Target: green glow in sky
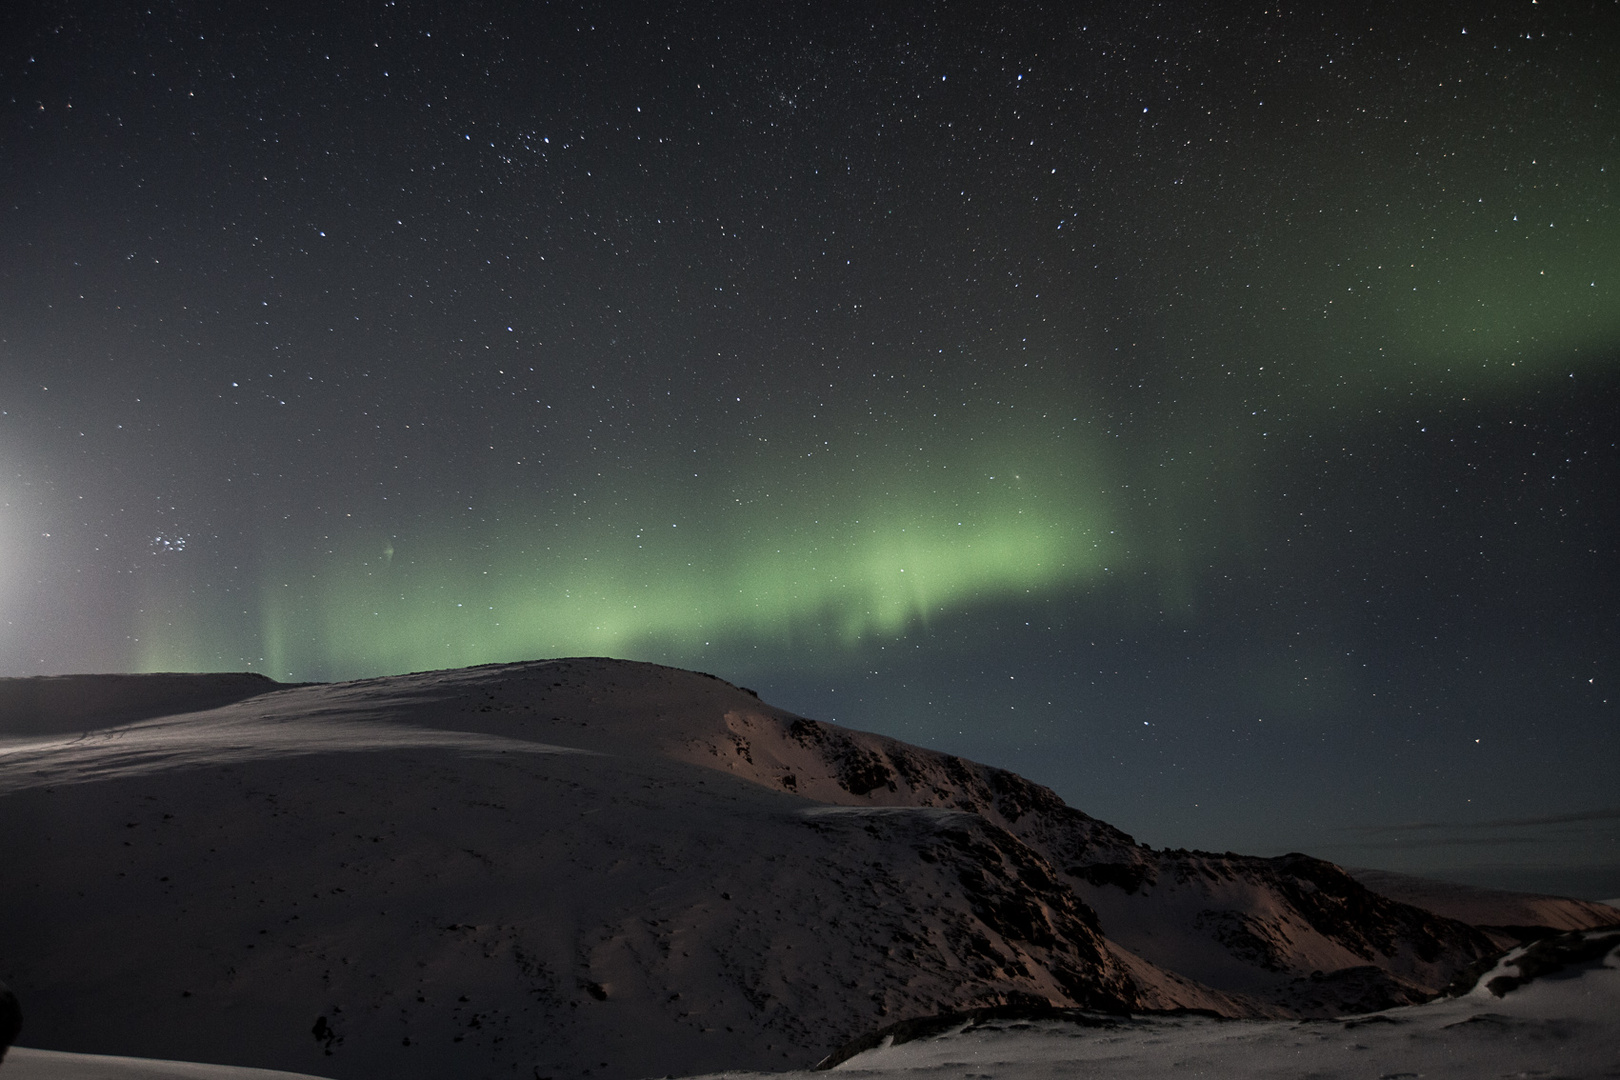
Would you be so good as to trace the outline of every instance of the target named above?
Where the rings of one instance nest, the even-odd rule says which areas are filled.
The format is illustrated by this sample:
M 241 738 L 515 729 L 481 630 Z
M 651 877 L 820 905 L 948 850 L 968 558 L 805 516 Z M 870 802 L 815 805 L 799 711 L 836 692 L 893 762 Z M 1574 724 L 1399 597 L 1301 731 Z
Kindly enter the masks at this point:
M 784 648 L 803 667 L 873 640 L 892 640 L 932 620 L 1019 596 L 1074 594 L 1124 566 L 1157 613 L 1192 618 L 1201 573 L 1256 544 L 1255 531 L 1267 513 L 1259 465 L 1281 436 L 1307 433 L 1329 416 L 1341 421 L 1365 404 L 1368 424 L 1392 402 L 1414 408 L 1415 395 L 1507 395 L 1620 357 L 1620 213 L 1609 203 L 1605 171 L 1594 162 L 1568 162 L 1543 187 L 1474 185 L 1453 199 L 1446 184 L 1392 210 L 1379 196 L 1329 186 L 1312 197 L 1321 207 L 1278 224 L 1264 217 L 1222 266 L 1170 286 L 1143 316 L 1175 332 L 1162 334 L 1164 356 L 1127 355 L 1108 345 L 1059 344 L 1032 369 L 1015 316 L 990 330 L 968 372 L 934 378 L 932 391 L 871 390 L 862 375 L 826 385 L 831 404 L 803 412 L 767 408 L 749 421 L 758 431 L 651 436 L 633 471 L 596 472 L 596 465 L 560 468 L 546 494 L 506 495 L 497 490 L 475 516 L 450 505 L 444 515 L 356 527 L 312 545 L 307 534 L 269 537 L 255 597 L 200 596 L 156 586 L 143 610 L 136 651 L 143 670 L 239 668 L 246 664 L 282 678 L 332 678 L 570 654 L 613 654 L 696 664 L 716 642 Z M 1121 379 L 1143 356 L 1164 366 Z
M 738 484 L 682 496 L 650 490 L 600 516 L 571 515 L 557 523 L 536 506 L 502 516 L 524 522 L 386 536 L 362 534 L 334 543 L 330 554 L 278 562 L 263 575 L 259 596 L 261 669 L 282 678 L 311 678 L 449 667 L 546 655 L 701 656 L 704 645 L 721 640 L 848 647 L 874 637 L 890 637 L 975 603 L 1081 584 L 1101 571 L 1117 545 L 1099 475 L 1047 432 L 1030 431 L 1025 444 L 887 468 L 845 468 L 855 457 L 829 463 L 818 479 L 752 476 L 741 486 L 767 493 L 746 502 L 729 494 Z M 218 667 L 217 638 L 185 632 L 199 623 L 198 612 L 155 599 L 142 638 L 143 671 Z
M 1258 223 L 1230 263 L 1204 280 L 1209 306 L 1182 325 L 1194 340 L 1220 339 L 1230 354 L 1293 369 L 1298 402 L 1312 397 L 1380 394 L 1392 388 L 1510 393 L 1536 380 L 1620 361 L 1620 208 L 1612 199 L 1612 174 L 1599 156 L 1572 154 L 1557 162 L 1514 155 L 1510 172 L 1495 158 L 1442 165 L 1407 189 L 1382 187 L 1320 151 L 1303 173 L 1335 177 L 1309 196 L 1284 226 Z
M 1193 613 L 1197 577 L 1216 551 L 1238 551 L 1265 508 L 1255 500 L 1254 463 L 1280 427 L 1306 431 L 1323 408 L 1412 388 L 1498 395 L 1615 358 L 1620 335 L 1620 234 L 1613 213 L 1590 215 L 1580 229 L 1513 232 L 1483 227 L 1472 212 L 1413 247 L 1392 233 L 1373 238 L 1313 275 L 1304 273 L 1302 252 L 1265 286 L 1250 323 L 1186 327 L 1191 340 L 1216 341 L 1219 364 L 1195 370 L 1176 420 L 1144 416 L 1106 453 L 1104 435 L 1119 430 L 1104 411 L 1075 405 L 1074 382 L 944 418 L 915 407 L 862 437 L 846 418 L 823 430 L 781 428 L 768 456 L 730 453 L 711 478 L 690 482 L 673 467 L 593 485 L 567 481 L 551 499 L 506 500 L 482 521 L 358 529 L 297 556 L 272 547 L 260 572 L 256 640 L 241 640 L 243 606 L 158 590 L 145 607 L 137 647 L 142 671 L 255 667 L 282 678 L 326 678 L 467 665 L 549 655 L 617 655 L 698 663 L 709 644 L 748 642 L 787 648 L 803 666 L 984 603 L 1084 589 L 1112 565 L 1146 577 L 1158 609 Z M 1063 424 L 1030 402 L 1042 400 L 1065 415 Z
M 1375 381 L 1405 378 L 1426 386 L 1508 391 L 1546 375 L 1615 361 L 1614 345 L 1620 341 L 1620 211 L 1585 213 L 1539 209 L 1533 222 L 1498 208 L 1492 218 L 1478 210 L 1455 228 L 1434 228 L 1420 244 L 1390 236 L 1348 269 L 1335 270 L 1309 313 L 1317 335 L 1363 345 L 1363 353 L 1377 356 L 1360 374 Z

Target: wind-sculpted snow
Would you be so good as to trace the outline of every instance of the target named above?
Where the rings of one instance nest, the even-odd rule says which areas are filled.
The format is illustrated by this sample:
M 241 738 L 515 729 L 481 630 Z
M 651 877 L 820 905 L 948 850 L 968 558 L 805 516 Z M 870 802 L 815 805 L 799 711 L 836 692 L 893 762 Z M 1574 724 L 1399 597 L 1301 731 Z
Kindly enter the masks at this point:
M 156 720 L 86 732 L 77 736 L 20 740 L 0 744 L 0 794 L 48 785 L 57 786 L 164 773 L 186 768 L 217 768 L 268 758 L 416 748 L 487 754 L 524 753 L 583 754 L 589 751 L 497 736 L 332 719 L 316 721 L 202 713 L 182 719 Z
M 565 660 L 266 690 L 198 712 L 215 676 L 174 677 L 161 687 L 188 711 L 115 724 L 53 715 L 51 731 L 0 742 L 0 830 L 8 839 L 7 887 L 0 891 L 0 975 L 23 999 L 29 1046 L 274 1068 L 340 1078 L 619 1077 L 808 1065 L 851 1037 L 897 1021 L 1001 1004 L 1123 1012 L 1194 1007 L 1232 1016 L 1321 1016 L 1427 998 L 1492 951 L 1472 928 L 1380 897 L 1319 860 L 1152 851 L 1008 771 L 787 714 L 712 676 L 611 660 Z M 103 690 L 65 681 L 52 693 L 107 703 Z

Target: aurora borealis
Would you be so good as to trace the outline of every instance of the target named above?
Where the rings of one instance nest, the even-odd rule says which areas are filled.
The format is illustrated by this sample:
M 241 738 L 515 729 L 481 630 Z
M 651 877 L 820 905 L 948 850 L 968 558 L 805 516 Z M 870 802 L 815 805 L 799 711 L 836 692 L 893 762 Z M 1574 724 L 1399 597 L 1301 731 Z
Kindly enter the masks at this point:
M 1550 3 L 1325 9 L 1227 5 L 589 6 L 437 6 L 399 1 L 352 6 L 16 5 L 0 39 L 0 672 L 251 670 L 315 681 L 554 655 L 616 655 L 714 671 L 788 708 L 1010 766 L 1150 842 L 1282 852 L 1608 895 L 1620 892 L 1615 771 L 1620 453 L 1620 112 L 1612 6 Z

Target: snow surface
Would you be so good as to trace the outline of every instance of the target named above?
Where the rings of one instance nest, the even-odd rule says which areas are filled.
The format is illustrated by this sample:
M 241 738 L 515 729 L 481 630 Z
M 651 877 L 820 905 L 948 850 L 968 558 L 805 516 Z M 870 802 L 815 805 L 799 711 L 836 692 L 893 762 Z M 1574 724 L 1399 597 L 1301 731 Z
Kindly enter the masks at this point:
M 66 737 L 8 739 L 0 743 L 0 794 L 40 787 L 130 778 L 176 770 L 226 766 L 266 759 L 391 750 L 441 750 L 472 754 L 588 754 L 592 751 L 483 734 L 421 729 L 347 720 L 270 719 L 252 716 L 234 716 L 220 710 L 201 723 L 194 717 L 153 720 Z
M 0 1076 L 7 1080 L 324 1080 L 308 1074 L 199 1063 L 103 1055 L 93 1055 L 13 1047 L 0 1064 Z

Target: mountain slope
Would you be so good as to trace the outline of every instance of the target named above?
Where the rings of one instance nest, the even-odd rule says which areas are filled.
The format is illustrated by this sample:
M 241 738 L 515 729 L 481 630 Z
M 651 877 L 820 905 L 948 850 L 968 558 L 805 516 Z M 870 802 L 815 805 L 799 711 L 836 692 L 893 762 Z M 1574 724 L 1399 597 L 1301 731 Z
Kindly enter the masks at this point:
M 31 1047 L 235 1063 L 338 1077 L 627 1076 L 807 1064 L 854 1035 L 899 1019 L 1011 1002 L 1116 1010 L 1191 1007 L 1244 1016 L 1322 1015 L 1425 998 L 1493 947 L 1468 926 L 1381 898 L 1321 861 L 1151 851 L 1012 773 L 779 711 L 715 677 L 617 660 L 557 660 L 240 694 L 243 676 L 170 676 L 164 692 L 187 707 L 224 693 L 232 704 L 106 726 L 108 709 L 49 720 L 0 713 L 0 830 L 9 837 L 8 886 L 0 895 L 0 974 L 23 998 Z M 57 699 L 117 700 L 91 675 Z M 8 681 L 0 700 L 26 700 L 30 691 Z
M 681 758 L 838 804 L 934 806 L 972 811 L 1006 829 L 1063 872 L 1065 882 L 1099 917 L 1113 948 L 1137 974 L 1139 999 L 1147 1008 L 1209 1007 L 1229 1015 L 1324 1015 L 1422 1001 L 1444 987 L 1459 968 L 1458 957 L 1487 955 L 1495 949 L 1479 932 L 1377 895 L 1333 865 L 1298 854 L 1275 859 L 1147 849 L 1113 827 L 1066 806 L 1053 792 L 1009 772 L 887 739 L 744 704 L 725 715 L 725 731 L 692 734 L 669 752 Z M 1162 978 L 1165 971 L 1189 977 L 1202 986 Z

